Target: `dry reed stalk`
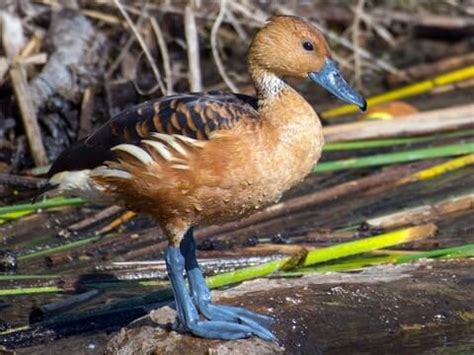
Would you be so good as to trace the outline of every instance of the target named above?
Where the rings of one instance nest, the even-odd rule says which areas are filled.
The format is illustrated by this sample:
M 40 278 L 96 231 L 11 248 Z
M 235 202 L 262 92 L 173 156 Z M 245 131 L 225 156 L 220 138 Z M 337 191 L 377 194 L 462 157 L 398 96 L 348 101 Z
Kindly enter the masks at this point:
M 185 8 L 184 17 L 185 31 L 185 35 L 187 47 L 188 71 L 188 79 L 191 92 L 202 92 L 202 81 L 201 76 L 200 61 L 199 40 L 194 11 L 192 4 L 188 4 Z

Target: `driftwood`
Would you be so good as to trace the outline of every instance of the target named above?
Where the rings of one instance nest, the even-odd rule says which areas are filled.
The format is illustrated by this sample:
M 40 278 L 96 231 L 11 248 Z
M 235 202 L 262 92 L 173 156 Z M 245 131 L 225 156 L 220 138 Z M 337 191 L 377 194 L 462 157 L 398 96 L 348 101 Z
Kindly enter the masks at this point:
M 440 132 L 474 127 L 474 104 L 466 105 L 444 109 L 432 110 L 381 122 L 362 122 L 334 125 L 325 127 L 324 134 L 326 142 L 335 142 L 392 137 L 408 136 L 439 133 Z

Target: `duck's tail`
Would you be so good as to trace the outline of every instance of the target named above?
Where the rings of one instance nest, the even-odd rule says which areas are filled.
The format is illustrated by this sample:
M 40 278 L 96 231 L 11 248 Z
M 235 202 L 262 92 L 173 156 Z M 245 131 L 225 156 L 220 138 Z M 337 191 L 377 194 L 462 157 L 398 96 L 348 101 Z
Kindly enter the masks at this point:
M 31 201 L 32 204 L 34 204 L 45 197 L 54 195 L 58 195 L 60 194 L 58 190 L 59 184 L 48 181 L 45 185 L 40 188 L 33 197 Z

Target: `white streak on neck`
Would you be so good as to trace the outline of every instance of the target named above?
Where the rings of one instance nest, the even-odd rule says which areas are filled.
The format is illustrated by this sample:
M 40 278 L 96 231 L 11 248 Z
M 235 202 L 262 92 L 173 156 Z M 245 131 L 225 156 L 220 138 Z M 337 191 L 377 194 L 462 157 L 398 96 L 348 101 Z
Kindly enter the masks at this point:
M 264 100 L 273 98 L 277 96 L 283 89 L 287 87 L 287 85 L 281 78 L 274 74 L 266 71 L 262 71 L 256 76 L 254 80 L 257 91 L 257 95 L 259 99 L 264 99 Z

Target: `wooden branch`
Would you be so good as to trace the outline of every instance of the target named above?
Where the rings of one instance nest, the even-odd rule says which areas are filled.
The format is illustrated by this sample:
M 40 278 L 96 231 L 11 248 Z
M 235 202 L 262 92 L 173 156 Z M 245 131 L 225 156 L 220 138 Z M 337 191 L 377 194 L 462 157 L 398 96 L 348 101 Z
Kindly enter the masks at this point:
M 31 153 L 36 166 L 43 166 L 48 164 L 48 160 L 42 139 L 41 131 L 37 120 L 36 111 L 31 96 L 27 81 L 27 77 L 25 69 L 20 61 L 15 61 L 12 65 L 10 72 L 10 75 L 16 98 L 19 106 L 23 123 L 29 144 Z
M 328 126 L 324 128 L 325 142 L 336 142 L 369 139 L 430 134 L 446 131 L 474 127 L 474 104 L 468 104 L 470 105 L 460 106 L 423 112 L 386 121 L 366 122 L 360 122 Z
M 217 39 L 217 34 L 220 27 L 224 19 L 226 12 L 226 6 L 227 0 L 221 0 L 220 5 L 220 9 L 217 17 L 212 27 L 211 32 L 210 38 L 212 53 L 219 73 L 222 78 L 226 84 L 232 92 L 239 92 L 238 88 L 234 84 L 227 74 L 219 54 Z
M 169 53 L 163 33 L 155 17 L 151 17 L 150 20 L 151 26 L 157 39 L 158 45 L 160 49 L 163 65 L 165 75 L 166 87 L 166 95 L 171 95 L 173 92 L 173 81 L 171 69 L 171 63 Z
M 135 26 L 133 22 L 125 9 L 119 0 L 114 0 L 114 3 L 122 15 L 125 19 L 133 34 L 137 40 L 151 68 L 157 83 L 157 86 L 148 91 L 146 94 L 150 94 L 150 93 L 155 91 L 157 87 L 160 88 L 161 93 L 166 93 L 166 90 L 162 80 L 160 72 L 142 36 L 139 31 Z
M 79 129 L 78 138 L 82 138 L 85 137 L 91 133 L 93 127 L 92 122 L 92 113 L 94 104 L 94 100 L 95 90 L 92 86 L 85 89 L 82 100 L 81 105 L 80 118 L 79 123 L 80 127 Z
M 202 84 L 200 64 L 199 41 L 197 28 L 195 18 L 194 11 L 192 5 L 188 4 L 185 8 L 184 16 L 185 30 L 185 35 L 187 46 L 188 70 L 188 78 L 191 92 L 202 92 Z
M 404 210 L 394 213 L 370 219 L 365 222 L 371 227 L 386 229 L 435 221 L 444 218 L 449 214 L 466 211 L 474 209 L 474 194 L 471 194 L 450 198 L 434 204 L 420 206 Z
M 110 206 L 85 218 L 67 227 L 68 232 L 76 232 L 88 228 L 105 220 L 117 214 L 123 210 L 120 206 Z

